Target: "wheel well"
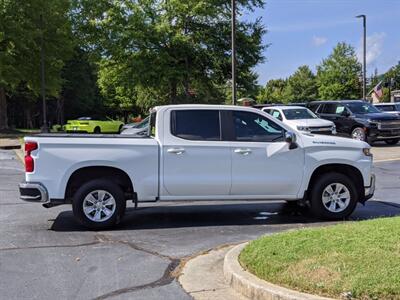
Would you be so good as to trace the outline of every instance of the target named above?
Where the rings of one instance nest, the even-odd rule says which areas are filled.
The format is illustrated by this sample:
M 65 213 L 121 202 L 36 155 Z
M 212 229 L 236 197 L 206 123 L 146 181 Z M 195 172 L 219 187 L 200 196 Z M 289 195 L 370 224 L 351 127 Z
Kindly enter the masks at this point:
M 364 195 L 364 188 L 363 177 L 360 171 L 355 167 L 350 165 L 342 164 L 326 164 L 328 165 L 323 165 L 317 168 L 313 173 L 310 179 L 308 187 L 306 192 L 310 192 L 311 189 L 315 182 L 321 175 L 332 172 L 340 173 L 350 178 L 355 184 L 358 194 L 359 201 Z
M 95 167 L 86 167 L 76 170 L 70 177 L 67 184 L 65 194 L 65 198 L 69 203 L 72 197 L 82 184 L 95 179 L 105 179 L 113 182 L 121 187 L 124 192 L 126 200 L 132 199 L 134 195 L 134 191 L 132 181 L 126 173 L 120 169 L 112 167 L 97 166 Z

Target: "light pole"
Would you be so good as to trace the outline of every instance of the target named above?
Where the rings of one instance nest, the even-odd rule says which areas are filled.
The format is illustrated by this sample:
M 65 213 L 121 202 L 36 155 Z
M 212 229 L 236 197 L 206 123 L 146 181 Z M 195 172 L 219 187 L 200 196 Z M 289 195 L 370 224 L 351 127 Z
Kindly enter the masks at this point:
M 236 81 L 236 4 L 235 0 L 231 0 L 231 11 L 232 9 L 231 16 L 231 36 L 232 56 L 232 105 L 236 105 L 237 94 Z
M 44 26 L 43 17 L 44 16 L 40 15 L 41 37 L 41 48 L 40 53 L 41 83 L 41 95 L 42 99 L 43 119 L 43 123 L 41 131 L 44 133 L 48 133 L 49 129 L 47 123 L 47 112 L 46 108 L 45 87 L 45 65 L 44 58 L 45 60 L 44 45 Z
M 363 20 L 363 99 L 366 100 L 366 15 L 359 15 L 355 17 L 358 18 L 362 18 Z

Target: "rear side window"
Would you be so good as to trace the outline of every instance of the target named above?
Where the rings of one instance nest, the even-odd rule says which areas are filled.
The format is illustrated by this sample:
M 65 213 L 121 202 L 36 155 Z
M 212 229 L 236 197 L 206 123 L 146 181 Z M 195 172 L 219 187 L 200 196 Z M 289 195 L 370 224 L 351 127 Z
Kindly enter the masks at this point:
M 395 111 L 395 110 L 394 106 L 390 105 L 381 105 L 377 106 L 378 109 L 382 111 Z
M 258 114 L 250 112 L 238 111 L 233 111 L 233 117 L 235 136 L 235 141 L 262 142 L 267 142 L 282 141 L 284 132 L 283 128 L 274 122 Z
M 336 114 L 336 112 L 337 104 L 333 103 L 327 103 L 327 105 L 326 103 L 322 109 L 321 113 L 328 114 Z
M 219 110 L 176 110 L 171 112 L 171 131 L 172 135 L 176 136 L 183 139 L 192 140 L 217 141 L 221 140 L 221 134 L 220 117 Z
M 314 103 L 316 104 L 311 103 L 307 105 L 307 108 L 311 110 L 312 112 L 316 112 L 318 108 L 320 105 L 319 103 Z

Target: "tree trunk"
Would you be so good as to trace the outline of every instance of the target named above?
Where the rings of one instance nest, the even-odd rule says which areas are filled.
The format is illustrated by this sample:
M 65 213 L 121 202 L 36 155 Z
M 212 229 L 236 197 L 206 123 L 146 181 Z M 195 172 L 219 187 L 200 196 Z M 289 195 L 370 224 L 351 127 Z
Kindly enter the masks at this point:
M 33 128 L 32 113 L 31 107 L 29 106 L 28 106 L 25 111 L 26 123 L 26 128 L 31 129 Z
M 57 100 L 57 124 L 63 125 L 64 123 L 64 117 L 65 119 L 64 112 L 64 96 L 61 94 L 59 98 Z
M 8 125 L 7 108 L 7 101 L 4 87 L 0 87 L 0 131 L 8 129 Z

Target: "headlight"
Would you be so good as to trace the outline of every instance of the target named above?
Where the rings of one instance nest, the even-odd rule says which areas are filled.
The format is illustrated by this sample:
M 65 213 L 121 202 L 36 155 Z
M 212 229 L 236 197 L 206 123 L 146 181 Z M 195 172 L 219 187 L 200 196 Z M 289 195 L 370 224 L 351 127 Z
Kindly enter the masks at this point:
M 297 126 L 297 129 L 300 131 L 309 131 L 309 127 L 303 126 Z
M 372 157 L 373 155 L 370 150 L 372 149 L 368 148 L 363 148 L 363 151 L 364 155 Z

